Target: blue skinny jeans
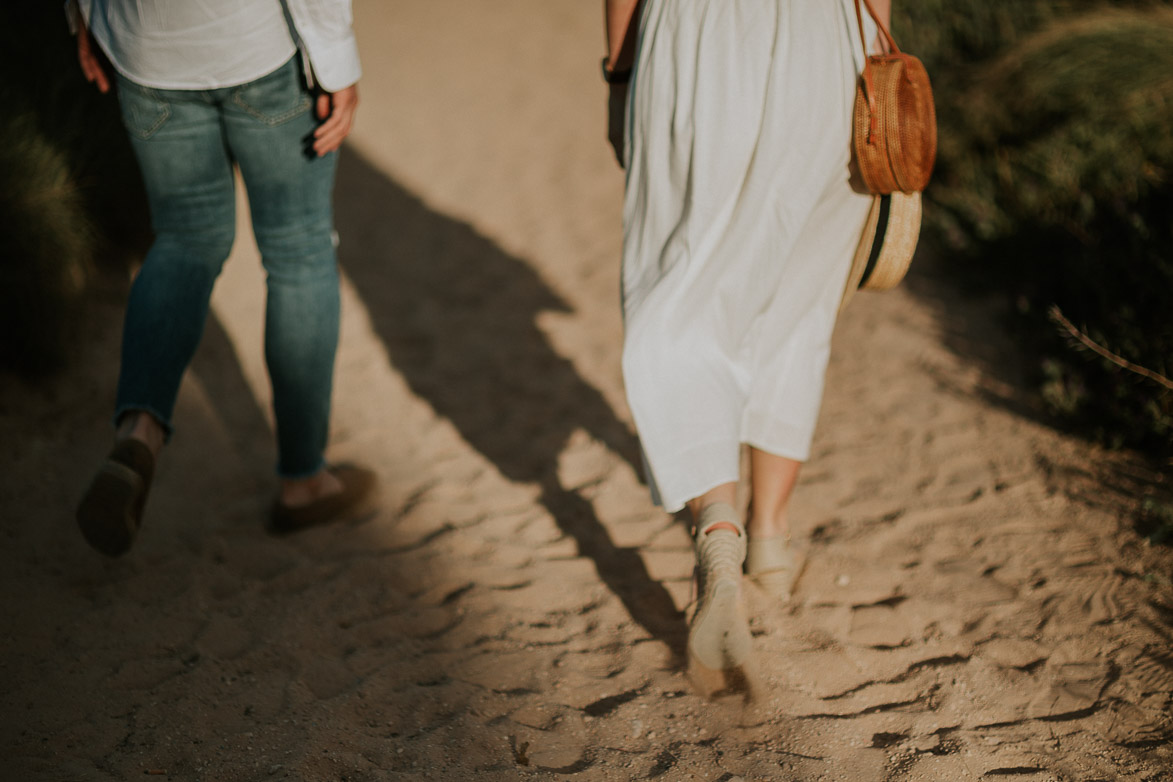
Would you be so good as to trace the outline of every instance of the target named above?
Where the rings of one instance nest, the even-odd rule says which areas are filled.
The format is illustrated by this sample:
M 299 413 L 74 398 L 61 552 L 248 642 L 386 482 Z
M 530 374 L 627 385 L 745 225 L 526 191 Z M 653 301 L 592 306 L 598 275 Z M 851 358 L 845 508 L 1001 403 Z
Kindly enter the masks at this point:
M 308 141 L 316 124 L 310 94 L 303 81 L 297 56 L 275 71 L 245 85 L 211 90 L 168 90 L 148 88 L 119 77 L 118 92 L 124 122 L 139 163 L 148 197 L 155 240 L 132 287 L 125 317 L 115 420 L 132 411 L 145 411 L 158 420 L 170 437 L 172 416 L 180 382 L 202 336 L 213 286 L 233 244 L 235 227 L 234 163 L 239 166 L 247 191 L 255 235 L 266 274 L 267 296 L 264 349 L 272 387 L 277 432 L 279 476 L 292 479 L 310 476 L 321 469 L 328 434 L 333 370 L 339 330 L 339 279 L 333 237 L 332 193 L 337 152 L 318 158 L 308 151 Z

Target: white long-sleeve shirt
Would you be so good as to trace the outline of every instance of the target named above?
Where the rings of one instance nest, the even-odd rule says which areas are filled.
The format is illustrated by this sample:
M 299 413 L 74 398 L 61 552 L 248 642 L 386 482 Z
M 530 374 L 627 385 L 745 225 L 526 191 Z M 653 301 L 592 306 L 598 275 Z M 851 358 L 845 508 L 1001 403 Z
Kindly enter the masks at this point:
M 356 83 L 362 73 L 353 30 L 350 0 L 77 0 L 84 20 L 115 68 L 128 79 L 144 86 L 166 89 L 214 89 L 248 83 L 276 69 L 300 48 L 312 78 L 325 90 L 333 92 Z

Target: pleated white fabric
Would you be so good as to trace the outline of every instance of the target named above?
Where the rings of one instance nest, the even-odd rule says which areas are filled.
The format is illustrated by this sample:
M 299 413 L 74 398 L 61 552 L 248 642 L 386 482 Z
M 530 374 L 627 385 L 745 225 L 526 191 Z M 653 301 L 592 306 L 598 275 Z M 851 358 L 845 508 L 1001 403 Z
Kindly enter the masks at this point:
M 848 175 L 852 100 L 862 52 L 852 0 L 646 0 L 628 114 L 623 291 L 625 334 L 623 369 L 628 397 L 643 448 L 655 500 L 671 512 L 718 484 L 738 480 L 740 442 L 796 460 L 807 460 L 820 405 L 837 307 L 871 199 L 850 189 Z

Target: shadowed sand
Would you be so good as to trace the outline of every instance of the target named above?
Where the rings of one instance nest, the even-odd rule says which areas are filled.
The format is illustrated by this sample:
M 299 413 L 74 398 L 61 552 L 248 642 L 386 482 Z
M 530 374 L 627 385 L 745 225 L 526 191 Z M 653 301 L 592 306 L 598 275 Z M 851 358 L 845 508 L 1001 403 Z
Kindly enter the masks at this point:
M 93 327 L 67 375 L 39 388 L 9 381 L 0 390 L 0 428 L 9 444 L 1 487 L 3 610 L 0 741 L 5 780 L 122 780 L 156 774 L 175 780 L 618 779 L 780 780 L 1161 779 L 1173 763 L 1170 551 L 1146 547 L 1127 522 L 1135 500 L 1104 480 L 1128 462 L 1057 434 L 1025 416 L 1015 385 L 987 368 L 1013 364 L 1012 341 L 998 330 L 992 305 L 958 299 L 923 258 L 900 290 L 858 296 L 840 324 L 812 460 L 804 470 L 793 511 L 808 563 L 789 607 L 772 606 L 750 587 L 755 658 L 744 679 L 706 699 L 690 683 L 682 658 L 692 554 L 684 526 L 649 504 L 619 374 L 618 267 L 622 178 L 604 142 L 600 14 L 595 4 L 542 0 L 355 2 L 365 70 L 359 124 L 340 165 L 337 201 L 345 303 L 331 457 L 373 465 L 383 482 L 377 507 L 363 518 L 290 538 L 270 539 L 261 526 L 275 489 L 267 381 L 261 357 L 263 285 L 247 223 L 214 298 L 214 315 L 177 407 L 178 433 L 161 462 L 144 530 L 129 556 L 110 563 L 87 549 L 73 524 L 73 507 L 107 445 L 123 291 L 86 313 Z

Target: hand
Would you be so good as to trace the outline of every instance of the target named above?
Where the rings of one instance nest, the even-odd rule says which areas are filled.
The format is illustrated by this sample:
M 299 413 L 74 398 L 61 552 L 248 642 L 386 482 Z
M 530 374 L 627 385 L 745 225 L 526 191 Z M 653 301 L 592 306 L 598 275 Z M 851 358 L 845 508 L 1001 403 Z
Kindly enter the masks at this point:
M 101 93 L 107 93 L 110 89 L 110 81 L 101 63 L 95 43 L 88 29 L 83 25 L 79 25 L 77 37 L 78 56 L 80 65 L 86 80 L 96 86 Z
M 316 116 L 324 122 L 314 131 L 313 151 L 320 157 L 339 148 L 352 129 L 354 117 L 358 102 L 357 83 L 333 93 L 323 93 L 318 96 L 316 102 Z
M 626 108 L 629 85 L 625 83 L 615 83 L 610 85 L 608 103 L 608 138 L 620 167 L 624 167 L 624 142 L 626 119 Z

